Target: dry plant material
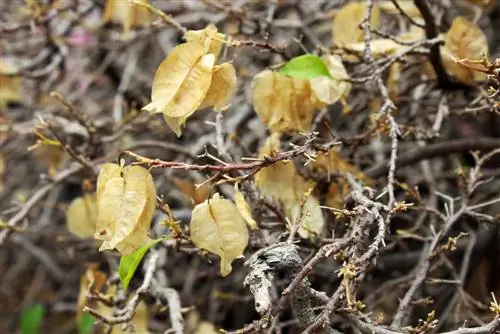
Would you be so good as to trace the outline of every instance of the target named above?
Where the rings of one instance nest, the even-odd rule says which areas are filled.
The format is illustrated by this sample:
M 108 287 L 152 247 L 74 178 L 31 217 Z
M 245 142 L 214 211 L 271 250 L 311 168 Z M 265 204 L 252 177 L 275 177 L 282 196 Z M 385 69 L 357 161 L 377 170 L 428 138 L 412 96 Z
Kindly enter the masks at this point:
M 148 310 L 147 305 L 144 301 L 140 301 L 136 308 L 133 316 L 129 323 L 131 325 L 133 325 L 134 331 L 125 328 L 119 324 L 114 326 L 110 334 L 128 334 L 132 333 L 149 334 L 149 314 Z M 113 309 L 102 305 L 99 309 L 100 312 L 105 315 L 111 316 Z
M 130 32 L 131 28 L 136 27 L 143 27 L 148 26 L 151 22 L 151 17 L 147 8 L 133 3 L 127 0 L 107 0 L 102 19 L 102 23 L 110 22 L 122 25 L 124 33 L 126 34 Z M 149 4 L 149 0 L 135 0 L 144 4 Z
M 246 200 L 243 194 L 240 190 L 239 190 L 237 182 L 234 187 L 235 193 L 235 203 L 237 208 L 242 216 L 249 227 L 249 228 L 253 230 L 258 229 L 258 226 L 256 222 L 253 218 L 252 215 L 252 211 L 250 206 Z
M 229 103 L 237 88 L 237 81 L 236 72 L 233 65 L 230 63 L 225 63 L 223 64 L 214 66 L 211 84 L 205 97 L 198 109 L 203 109 L 209 107 L 213 107 L 214 111 L 222 111 L 228 108 Z
M 471 69 L 457 62 L 457 60 L 465 59 L 475 61 L 483 59 L 488 53 L 488 46 L 486 37 L 480 28 L 475 24 L 462 17 L 456 17 L 452 23 L 451 27 L 445 35 L 445 44 L 441 49 L 441 53 L 446 70 L 451 74 L 459 81 L 468 84 L 487 79 L 485 74 Z
M 363 31 L 359 27 L 359 25 L 364 18 L 366 11 L 366 2 L 355 2 L 349 3 L 342 7 L 336 14 L 333 19 L 332 28 L 332 37 L 333 45 L 337 47 L 342 48 L 352 43 L 363 42 Z M 371 29 L 377 29 L 380 24 L 380 11 L 377 5 L 374 5 L 371 18 Z
M 89 295 L 90 289 L 94 292 L 101 292 L 101 289 L 105 286 L 107 278 L 104 272 L 98 270 L 98 264 L 88 264 L 85 273 L 81 276 L 80 281 L 80 286 L 78 298 L 76 308 L 76 318 L 77 324 L 79 323 L 81 318 L 83 315 L 83 307 L 88 306 L 94 307 L 95 302 L 87 300 Z
M 212 80 L 212 71 L 214 66 L 215 58 L 215 54 L 206 54 L 203 46 L 197 43 L 185 43 L 175 47 L 160 65 L 154 77 L 152 91 L 152 102 L 142 109 L 152 113 L 162 113 L 167 124 L 179 137 L 182 133 L 181 128 L 184 124 L 189 116 L 191 116 L 201 104 L 205 98 Z
M 73 200 L 66 211 L 66 218 L 68 231 L 81 238 L 89 238 L 93 237 L 96 230 L 97 214 L 97 200 L 95 194 L 84 194 L 84 195 Z
M 162 113 L 165 120 L 170 129 L 179 137 L 182 133 L 182 128 L 187 120 L 196 110 L 208 107 L 213 107 L 215 111 L 220 111 L 225 109 L 236 89 L 236 73 L 232 64 L 226 63 L 219 65 L 214 65 L 224 42 L 225 35 L 217 32 L 217 28 L 213 25 L 209 25 L 205 29 L 196 31 L 192 30 L 186 32 L 183 37 L 187 42 L 175 47 L 157 69 L 153 82 L 151 102 L 142 109 L 152 113 Z
M 344 101 L 350 93 L 352 87 L 351 83 L 347 81 L 350 77 L 345 68 L 340 57 L 333 55 L 323 56 L 323 59 L 326 64 L 331 77 L 318 77 L 310 80 L 312 91 L 316 99 L 321 103 L 327 105 L 335 103 L 338 101 Z
M 342 175 L 351 174 L 366 185 L 373 185 L 374 181 L 365 175 L 356 167 L 345 161 L 335 149 L 331 149 L 327 154 L 320 154 L 309 164 L 308 168 L 315 172 L 319 172 L 328 176 L 337 174 Z M 346 179 L 342 177 L 334 177 L 331 181 L 326 198 L 326 205 L 333 208 L 341 209 L 343 206 L 345 197 L 350 193 L 351 189 Z
M 149 242 L 148 232 L 156 205 L 156 189 L 151 175 L 147 169 L 139 166 L 128 166 L 123 168 L 117 164 L 107 163 L 102 166 L 97 183 L 98 218 L 96 227 L 95 238 L 103 241 L 99 251 L 116 248 L 123 255 L 127 255 Z
M 229 275 L 232 269 L 231 263 L 237 258 L 241 256 L 248 243 L 249 236 L 246 224 L 237 207 L 232 201 L 222 198 L 216 193 L 212 198 L 196 206 L 193 211 L 190 226 L 190 234 L 192 242 L 201 249 L 204 249 L 219 256 L 221 260 L 220 269 L 221 275 L 225 276 Z
M 209 185 L 205 184 L 198 188 L 192 181 L 184 179 L 178 178 L 174 178 L 173 181 L 175 185 L 187 198 L 193 205 L 199 204 L 206 200 L 210 193 L 210 189 Z
M 5 108 L 9 102 L 20 102 L 22 97 L 21 90 L 21 78 L 17 76 L 5 75 L 4 73 L 6 72 L 3 64 L 0 61 L 0 110 Z
M 259 117 L 272 131 L 279 132 L 299 131 L 306 132 L 310 130 L 312 119 L 318 102 L 312 91 L 309 80 L 304 80 L 286 76 L 270 70 L 264 70 L 255 77 L 252 82 L 252 103 L 256 112 Z
M 373 39 L 370 44 L 371 50 L 374 57 L 380 57 L 393 54 L 402 48 L 401 44 L 396 43 L 393 39 Z M 349 43 L 344 47 L 351 52 L 354 52 L 358 54 L 362 54 L 366 48 L 366 44 L 363 42 L 357 42 L 353 43 Z
M 416 7 L 412 1 L 398 1 L 399 6 L 408 16 L 413 18 L 413 19 L 417 18 L 421 16 L 420 10 Z M 400 10 L 395 6 L 393 1 L 389 0 L 378 1 L 378 6 L 380 10 L 388 14 L 395 15 L 400 15 Z
M 301 238 L 307 238 L 321 233 L 324 225 L 324 219 L 322 215 L 318 200 L 311 194 L 311 190 L 316 186 L 314 182 L 305 180 L 298 172 L 292 161 L 281 161 L 264 168 L 255 175 L 255 181 L 263 196 L 282 203 L 285 209 L 286 215 L 292 222 L 291 230 L 300 224 L 298 231 Z M 279 138 L 279 134 L 272 134 L 266 141 L 260 151 L 259 156 L 261 158 L 270 157 L 280 150 L 281 146 Z
M 226 35 L 218 32 L 216 27 L 212 23 L 205 28 L 201 30 L 190 30 L 185 33 L 183 37 L 186 42 L 193 44 L 198 44 L 203 48 L 206 53 L 210 53 L 215 55 L 215 57 L 218 57 L 221 51 Z

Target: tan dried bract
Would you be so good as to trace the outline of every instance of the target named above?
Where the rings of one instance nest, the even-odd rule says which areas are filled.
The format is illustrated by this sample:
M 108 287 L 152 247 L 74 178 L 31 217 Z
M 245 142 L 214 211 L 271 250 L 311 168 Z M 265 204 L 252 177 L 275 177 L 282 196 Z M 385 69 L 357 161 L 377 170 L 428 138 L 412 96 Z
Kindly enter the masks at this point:
M 79 197 L 73 200 L 66 211 L 66 215 L 67 227 L 70 232 L 81 238 L 89 238 L 93 237 L 96 229 L 97 215 L 97 202 L 95 194 L 86 194 L 82 197 Z
M 326 154 L 319 154 L 308 166 L 314 173 L 319 172 L 323 174 L 327 177 L 337 174 L 345 174 L 349 173 L 367 185 L 372 185 L 374 181 L 362 173 L 356 166 L 352 165 L 343 159 L 341 155 L 334 149 L 332 149 Z M 339 177 L 338 178 L 332 179 L 330 184 L 326 201 L 327 206 L 335 208 L 342 208 L 345 197 L 350 193 L 350 187 L 345 178 Z
M 252 215 L 252 211 L 250 206 L 245 199 L 243 193 L 239 190 L 237 182 L 234 187 L 235 191 L 235 203 L 241 215 L 244 219 L 248 226 L 253 230 L 258 228 L 257 222 L 253 219 Z
M 147 8 L 133 3 L 126 0 L 107 0 L 102 20 L 104 23 L 111 22 L 121 24 L 125 33 L 129 32 L 132 27 L 145 27 L 151 23 L 151 16 Z M 135 0 L 145 4 L 149 4 L 149 0 Z
M 366 2 L 362 2 L 352 2 L 344 6 L 338 11 L 333 19 L 332 28 L 332 37 L 334 46 L 340 47 L 344 47 L 351 43 L 363 41 L 363 31 L 359 27 L 359 25 L 365 17 L 366 9 Z M 377 29 L 380 24 L 380 11 L 377 5 L 375 4 L 372 11 L 371 22 L 371 29 Z
M 233 65 L 229 63 L 225 63 L 223 64 L 214 66 L 211 84 L 205 97 L 198 109 L 202 109 L 208 107 L 213 107 L 215 111 L 222 111 L 226 109 L 229 103 L 237 88 L 237 81 L 236 72 Z
M 332 104 L 344 99 L 348 96 L 352 88 L 352 84 L 346 80 L 350 79 L 350 78 L 339 56 L 332 55 L 322 57 L 329 70 L 331 77 L 320 77 L 309 80 L 311 87 L 316 99 L 323 104 Z
M 97 187 L 98 215 L 95 238 L 103 241 L 99 251 L 116 248 L 123 255 L 129 254 L 149 242 L 148 232 L 156 205 L 156 189 L 151 175 L 147 169 L 139 166 L 128 166 L 123 168 L 114 164 L 105 164 L 102 168 L 98 178 Z
M 224 199 L 216 193 L 212 198 L 196 206 L 193 210 L 190 225 L 190 234 L 192 242 L 198 247 L 209 251 L 219 256 L 221 260 L 220 271 L 222 276 L 227 276 L 232 270 L 231 264 L 233 260 L 241 256 L 248 243 L 248 230 L 244 220 L 235 204 L 231 200 Z
M 299 131 L 306 132 L 310 130 L 311 124 L 314 114 L 318 102 L 312 92 L 311 86 L 309 81 L 286 76 L 269 70 L 264 70 L 255 77 L 252 82 L 252 103 L 257 114 L 263 122 L 273 131 L 278 132 Z
M 192 115 L 201 104 L 205 98 L 212 80 L 212 71 L 214 66 L 215 58 L 215 54 L 206 54 L 202 45 L 195 43 L 185 43 L 175 47 L 160 65 L 154 77 L 152 91 L 152 102 L 142 109 L 154 113 L 162 113 L 168 126 L 179 136 L 181 135 L 181 128 L 188 117 Z
M 452 23 L 451 27 L 445 35 L 445 45 L 440 48 L 444 65 L 447 71 L 455 77 L 459 81 L 470 85 L 472 82 L 486 79 L 485 74 L 471 69 L 457 62 L 456 60 L 466 59 L 471 60 L 481 60 L 483 56 L 488 54 L 488 46 L 486 37 L 480 28 L 475 24 L 462 17 L 456 17 Z
M 206 53 L 211 53 L 218 57 L 225 39 L 226 35 L 218 32 L 216 27 L 212 23 L 205 28 L 201 30 L 188 30 L 184 35 L 184 39 L 189 43 L 193 43 L 201 45 Z
M 318 200 L 310 192 L 315 186 L 314 182 L 305 180 L 298 172 L 292 161 L 286 162 L 280 161 L 262 169 L 255 176 L 255 181 L 262 195 L 272 200 L 283 203 L 286 215 L 293 225 L 300 224 L 298 231 L 301 237 L 306 238 L 312 235 L 321 233 L 325 222 L 320 209 Z M 260 151 L 259 158 L 270 157 L 281 149 L 279 134 L 272 134 L 266 141 Z

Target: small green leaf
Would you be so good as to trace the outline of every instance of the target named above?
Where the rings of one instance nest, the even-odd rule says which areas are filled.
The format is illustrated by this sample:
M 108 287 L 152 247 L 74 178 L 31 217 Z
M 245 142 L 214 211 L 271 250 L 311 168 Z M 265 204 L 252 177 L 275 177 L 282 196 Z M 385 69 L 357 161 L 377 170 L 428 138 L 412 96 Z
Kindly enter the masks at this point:
M 324 61 L 319 57 L 315 55 L 311 54 L 304 54 L 306 55 L 299 56 L 292 59 L 283 66 L 278 72 L 282 74 L 300 79 L 313 79 L 319 77 L 324 76 L 332 78 L 332 77 Z
M 45 314 L 45 309 L 43 305 L 39 304 L 34 304 L 36 305 L 32 305 L 23 311 L 20 317 L 20 326 L 21 334 L 35 334 L 39 333 L 39 330 L 42 323 L 43 318 Z
M 81 317 L 81 318 L 78 325 L 78 333 L 81 334 L 88 334 L 92 333 L 92 331 L 96 318 L 90 314 L 86 313 Z
M 123 256 L 121 258 L 119 266 L 119 275 L 123 288 L 127 289 L 130 282 L 136 270 L 142 259 L 149 249 L 153 246 L 158 242 L 165 239 L 161 238 L 156 240 L 155 240 L 149 244 L 141 247 L 129 255 Z

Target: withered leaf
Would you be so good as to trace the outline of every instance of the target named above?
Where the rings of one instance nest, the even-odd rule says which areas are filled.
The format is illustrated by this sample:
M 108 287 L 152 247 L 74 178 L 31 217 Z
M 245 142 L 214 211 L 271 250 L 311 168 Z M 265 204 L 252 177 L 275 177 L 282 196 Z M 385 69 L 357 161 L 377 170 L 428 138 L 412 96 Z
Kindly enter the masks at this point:
M 233 260 L 241 256 L 248 243 L 249 237 L 247 227 L 235 204 L 231 200 L 224 199 L 216 193 L 212 198 L 196 206 L 193 211 L 190 226 L 190 232 L 191 238 L 194 244 L 201 249 L 205 249 L 219 256 L 221 260 L 220 271 L 222 276 L 227 276 L 232 270 L 231 264 Z

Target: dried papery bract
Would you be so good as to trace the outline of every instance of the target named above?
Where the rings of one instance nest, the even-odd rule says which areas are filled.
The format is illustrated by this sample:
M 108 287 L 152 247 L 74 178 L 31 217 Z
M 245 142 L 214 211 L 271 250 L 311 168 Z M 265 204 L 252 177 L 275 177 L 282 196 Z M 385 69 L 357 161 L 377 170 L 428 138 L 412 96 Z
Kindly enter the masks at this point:
M 216 27 L 212 23 L 205 28 L 201 30 L 188 30 L 183 36 L 186 42 L 201 45 L 206 53 L 211 53 L 218 57 L 220 53 L 223 43 L 223 42 L 227 36 L 223 34 L 218 32 Z
M 252 103 L 256 112 L 262 121 L 273 131 L 277 132 L 300 131 L 306 132 L 310 130 L 312 119 L 318 102 L 312 92 L 309 81 L 286 76 L 269 70 L 264 70 L 255 77 L 252 82 Z
M 363 41 L 363 31 L 359 27 L 359 25 L 365 17 L 366 11 L 366 2 L 352 2 L 344 6 L 338 11 L 333 19 L 332 28 L 332 37 L 334 46 L 339 47 L 344 47 L 351 43 Z M 377 29 L 380 24 L 380 12 L 378 6 L 374 4 L 371 19 L 371 29 Z
M 5 61 L 0 60 L 0 110 L 4 109 L 9 102 L 17 102 L 21 101 L 22 97 L 21 84 L 21 77 L 17 76 L 11 76 L 3 74 L 8 73 L 14 70 L 13 66 L 9 66 Z
M 256 221 L 253 219 L 252 215 L 252 211 L 250 206 L 245 199 L 243 193 L 239 190 L 237 182 L 234 187 L 235 191 L 235 203 L 241 215 L 244 219 L 248 226 L 253 230 L 258 228 Z
M 347 97 L 351 91 L 352 85 L 350 82 L 346 81 L 350 78 L 344 66 L 340 57 L 334 55 L 331 55 L 323 57 L 332 78 L 325 77 L 321 77 L 310 79 L 310 85 L 315 96 L 318 101 L 324 104 L 332 104 Z
M 74 199 L 68 207 L 66 214 L 67 227 L 70 232 L 81 238 L 89 238 L 93 237 L 96 229 L 97 215 L 97 202 L 95 194 L 85 194 L 84 196 Z
M 404 47 L 400 44 L 396 43 L 393 39 L 375 39 L 371 41 L 370 46 L 372 53 L 372 55 L 376 58 L 393 54 Z M 364 42 L 353 42 L 355 43 L 350 43 L 345 46 L 346 49 L 357 54 L 361 55 L 365 51 L 366 45 Z M 349 57 L 346 58 L 349 59 Z
M 227 276 L 232 270 L 231 264 L 233 260 L 241 256 L 248 243 L 248 230 L 244 220 L 235 204 L 231 201 L 221 197 L 216 193 L 212 198 L 196 206 L 193 211 L 190 226 L 190 234 L 192 242 L 198 247 L 209 251 L 219 256 L 221 260 L 220 271 L 222 276 Z
M 206 54 L 202 45 L 197 43 L 185 43 L 175 47 L 160 65 L 155 75 L 152 90 L 152 102 L 142 109 L 152 113 L 162 113 L 168 126 L 179 136 L 182 132 L 181 128 L 188 117 L 192 115 L 204 100 L 210 86 L 212 78 L 212 71 L 214 66 L 215 58 L 215 54 Z
M 290 201 L 294 200 L 295 194 L 290 180 L 292 180 L 296 177 L 297 173 L 292 161 L 279 161 L 269 166 L 262 169 L 255 175 L 255 181 L 262 194 L 263 195 L 271 199 Z M 280 136 L 278 133 L 274 133 L 267 139 L 261 148 L 259 154 L 259 158 L 271 157 L 279 151 L 281 147 L 280 140 Z
M 308 237 L 313 233 L 320 234 L 324 225 L 324 220 L 317 199 L 311 195 L 311 190 L 315 186 L 314 182 L 307 181 L 300 175 L 292 162 L 286 162 L 280 161 L 262 169 L 255 175 L 255 181 L 262 195 L 268 198 L 282 203 L 285 209 L 285 213 L 290 219 L 293 224 L 302 224 L 299 230 L 299 235 L 304 238 Z M 280 150 L 279 134 L 272 134 L 266 141 L 260 151 L 259 157 L 271 156 Z
M 486 80 L 485 74 L 466 67 L 456 61 L 457 59 L 480 60 L 483 56 L 488 54 L 488 46 L 486 38 L 481 29 L 476 25 L 463 17 L 456 17 L 452 23 L 451 27 L 445 35 L 445 45 L 440 48 L 444 65 L 447 71 L 453 75 L 459 81 L 470 85 L 473 81 Z
M 293 225 L 300 225 L 298 232 L 301 237 L 305 239 L 314 234 L 321 234 L 323 228 L 325 223 L 323 215 L 319 206 L 319 202 L 311 193 L 310 188 L 308 191 L 304 192 L 301 201 L 297 201 L 288 208 L 290 217 Z
M 399 7 L 409 16 L 413 18 L 422 16 L 419 10 L 412 1 L 398 1 Z M 401 15 L 400 11 L 394 4 L 393 0 L 385 0 L 377 2 L 379 6 L 380 10 L 386 13 L 394 15 Z
M 328 177 L 335 174 L 351 174 L 362 182 L 367 185 L 372 185 L 374 181 L 362 173 L 357 167 L 352 165 L 343 159 L 341 155 L 334 149 L 332 149 L 326 154 L 319 154 L 307 167 L 314 172 L 320 172 Z M 327 206 L 338 208 L 342 208 L 344 199 L 350 191 L 350 187 L 346 179 L 342 177 L 335 178 L 332 178 L 331 181 L 326 199 Z
M 89 295 L 89 288 L 91 288 L 93 292 L 101 292 L 101 289 L 105 286 L 107 278 L 105 274 L 97 269 L 98 268 L 98 264 L 88 264 L 85 272 L 82 276 L 80 280 L 80 288 L 77 302 L 76 319 L 78 324 L 83 314 L 83 308 L 86 306 L 94 306 L 95 302 L 89 302 L 92 304 L 88 305 L 87 299 Z
M 121 24 L 125 33 L 129 32 L 132 27 L 145 27 L 151 23 L 151 16 L 147 8 L 133 3 L 127 0 L 107 0 L 102 20 L 104 23 L 111 22 Z M 145 4 L 149 4 L 149 0 L 135 0 Z
M 215 111 L 223 111 L 228 105 L 232 96 L 233 96 L 236 90 L 237 81 L 236 72 L 232 64 L 228 63 L 214 66 L 211 84 L 205 97 L 198 109 L 201 109 L 212 106 Z
M 122 168 L 113 164 L 105 164 L 100 172 L 97 185 L 98 217 L 95 235 L 95 239 L 104 240 L 99 251 L 116 248 L 123 255 L 129 254 L 149 242 L 148 232 L 156 205 L 156 189 L 151 175 L 147 169 L 139 166 L 129 166 Z

